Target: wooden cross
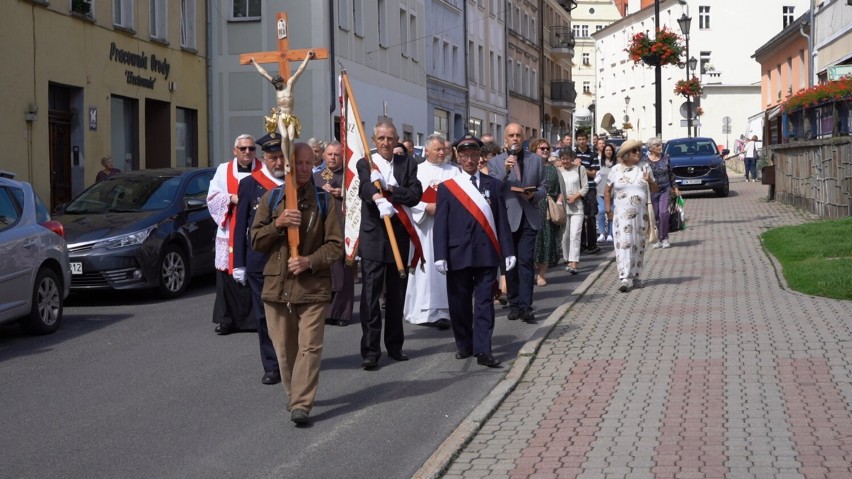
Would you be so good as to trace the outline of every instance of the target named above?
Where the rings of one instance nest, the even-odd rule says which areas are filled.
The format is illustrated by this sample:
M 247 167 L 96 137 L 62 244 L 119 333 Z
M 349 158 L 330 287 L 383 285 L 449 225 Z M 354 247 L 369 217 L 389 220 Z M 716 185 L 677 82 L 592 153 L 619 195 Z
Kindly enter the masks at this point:
M 314 59 L 328 59 L 328 50 L 325 48 L 321 48 L 290 50 L 288 32 L 289 25 L 286 12 L 278 12 L 276 16 L 276 31 L 278 39 L 278 50 L 274 51 L 240 54 L 240 64 L 245 65 L 250 64 L 250 59 L 253 57 L 258 64 L 278 62 L 279 68 L 279 74 L 285 82 L 290 78 L 290 61 L 303 61 L 310 49 L 316 53 Z

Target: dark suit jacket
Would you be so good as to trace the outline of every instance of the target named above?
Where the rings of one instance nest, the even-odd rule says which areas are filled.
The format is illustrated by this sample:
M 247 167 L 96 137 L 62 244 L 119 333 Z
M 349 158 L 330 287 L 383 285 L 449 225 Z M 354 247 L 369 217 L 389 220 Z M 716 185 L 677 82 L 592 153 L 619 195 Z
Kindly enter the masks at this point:
M 492 213 L 494 217 L 497 237 L 503 255 L 498 255 L 483 228 L 442 182 L 438 187 L 435 221 L 433 229 L 433 244 L 435 260 L 447 260 L 448 270 L 453 271 L 471 267 L 499 267 L 504 261 L 505 257 L 515 255 L 511 232 L 508 225 L 506 209 L 501 194 L 503 185 L 501 181 L 480 173 L 479 190 L 488 193 Z M 461 174 L 458 181 L 468 181 L 468 174 Z
M 522 174 L 522 182 L 518 180 L 515 168 L 504 181 L 505 173 L 505 162 L 509 155 L 507 151 L 494 157 L 488 162 L 489 174 L 503 181 L 503 197 L 508 213 L 508 221 L 511 231 L 517 231 L 521 222 L 522 214 L 526 216 L 527 220 L 534 230 L 540 230 L 543 225 L 537 207 L 538 203 L 546 195 L 546 189 L 544 183 L 544 163 L 540 156 L 524 150 L 524 162 Z M 536 186 L 537 190 L 532 200 L 525 200 L 520 194 L 510 190 L 512 186 L 519 187 Z
M 262 273 L 268 259 L 268 255 L 258 252 L 251 248 L 251 240 L 248 235 L 250 227 L 253 223 L 257 206 L 261 198 L 268 190 L 250 175 L 240 180 L 238 191 L 238 203 L 236 209 L 236 217 L 234 245 L 234 267 L 245 267 L 247 272 L 255 272 Z
M 379 211 L 372 198 L 379 191 L 370 181 L 370 166 L 366 159 L 361 158 L 357 163 L 356 167 L 359 179 L 359 196 L 362 200 L 359 239 L 359 254 L 361 258 L 382 262 L 393 263 L 394 259 L 384 221 L 379 215 Z M 417 177 L 417 164 L 413 159 L 406 156 L 395 156 L 393 160 L 393 174 L 399 186 L 393 187 L 393 193 L 389 199 L 392 203 L 413 207 L 419 203 L 422 195 L 422 187 Z M 395 233 L 403 263 L 407 265 L 409 249 L 409 236 L 396 214 L 391 219 L 392 226 Z

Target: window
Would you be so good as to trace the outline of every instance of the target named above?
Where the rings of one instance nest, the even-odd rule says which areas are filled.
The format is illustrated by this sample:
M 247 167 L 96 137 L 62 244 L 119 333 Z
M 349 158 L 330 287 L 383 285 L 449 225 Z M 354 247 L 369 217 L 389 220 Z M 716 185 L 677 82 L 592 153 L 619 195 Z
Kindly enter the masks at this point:
M 449 75 L 452 70 L 451 58 L 449 52 L 450 48 L 450 44 L 444 40 L 443 45 L 443 75 Z
M 449 77 L 455 79 L 461 74 L 458 67 L 459 63 L 459 57 L 458 46 L 452 45 L 452 61 L 451 66 L 449 70 Z
M 538 91 L 539 89 L 537 71 L 534 69 L 532 69 L 530 79 L 530 96 L 535 99 L 539 98 L 538 97 Z
M 377 15 L 378 37 L 379 46 L 387 48 L 388 44 L 387 35 L 387 28 L 386 21 L 387 23 L 386 12 L 386 4 L 385 0 L 377 0 Z
M 433 113 L 434 131 L 435 134 L 440 134 L 446 138 L 448 137 L 449 113 L 448 111 L 435 108 Z
M 583 81 L 582 85 L 582 89 L 583 93 L 591 94 L 590 85 L 590 81 Z
M 711 53 L 710 51 L 700 51 L 700 58 L 699 71 L 703 74 L 707 73 L 707 67 L 710 63 L 710 59 Z
M 151 0 L 150 9 L 150 36 L 155 39 L 166 40 L 167 38 L 167 0 Z
M 580 31 L 581 33 L 580 26 L 581 25 L 575 25 L 577 24 L 573 25 L 572 26 L 572 32 L 575 38 L 581 37 L 580 36 Z
M 363 38 L 364 34 L 363 11 L 362 0 L 353 0 L 353 29 L 355 34 Z
M 530 30 L 529 32 L 531 41 L 535 44 L 537 44 L 538 40 L 537 36 L 538 38 L 536 27 L 536 21 L 534 17 L 530 17 Z
M 113 0 L 113 8 L 114 16 L 113 23 L 117 26 L 132 30 L 134 26 L 133 21 L 133 0 Z
M 482 136 L 482 120 L 474 118 L 470 118 L 468 126 L 468 133 L 478 138 Z
M 476 77 L 476 73 L 474 69 L 475 65 L 474 60 L 475 50 L 473 41 L 468 41 L 468 52 L 467 56 L 468 64 L 467 66 L 469 78 L 470 78 L 471 82 L 476 83 L 477 81 Z
M 92 0 L 71 0 L 71 12 L 91 17 L 93 16 L 94 5 Z
M 508 27 L 510 30 L 514 30 L 514 24 L 513 5 L 511 1 L 510 0 L 507 4 L 507 8 L 508 16 L 507 23 Z
M 699 29 L 710 29 L 710 6 L 699 6 Z
M 510 91 L 514 91 L 514 79 L 513 75 L 514 69 L 514 62 L 511 58 L 508 61 L 508 69 L 509 73 L 508 78 L 508 82 L 507 89 Z
M 178 107 L 176 109 L 176 166 L 194 167 L 198 166 L 198 144 L 197 121 L 198 115 L 197 110 Z
M 582 64 L 585 66 L 589 66 L 590 64 L 590 53 L 582 53 Z
M 794 12 L 795 6 L 782 6 L 782 22 L 783 28 L 785 28 L 794 21 Z
M 233 8 L 232 10 L 233 18 L 237 18 L 241 19 L 246 18 L 259 18 L 261 15 L 261 0 L 233 0 Z
M 588 37 L 589 35 L 589 25 L 581 25 L 581 36 L 584 37 Z
M 522 93 L 531 98 L 531 87 L 532 89 L 531 80 L 531 74 L 529 66 L 525 66 L 523 71 L 522 82 L 523 87 L 522 89 Z
M 478 48 L 478 68 L 479 82 L 483 84 L 486 83 L 487 79 L 485 70 L 484 66 L 485 54 L 484 56 L 483 46 L 479 45 Z
M 7 188 L 0 188 L 0 217 L 2 217 L 2 221 L 0 221 L 0 232 L 10 228 L 17 223 L 21 215 L 20 208 L 17 202 L 15 201 Z
M 596 25 L 595 28 L 595 32 L 601 31 L 604 27 L 603 25 Z
M 410 57 L 414 60 L 418 60 L 418 47 L 420 40 L 418 36 L 417 27 L 417 19 L 416 15 L 412 14 L 409 17 L 409 26 L 408 31 L 410 43 L 409 52 Z
M 400 38 L 400 47 L 402 56 L 409 57 L 409 44 L 408 21 L 408 16 L 406 10 L 400 8 L 399 16 Z
M 192 49 L 196 49 L 196 33 L 195 29 L 196 11 L 195 0 L 181 0 L 181 46 L 185 48 Z
M 431 67 L 433 71 L 437 71 L 440 65 L 442 65 L 443 61 L 441 53 L 442 53 L 442 47 L 440 39 L 437 37 L 433 37 L 431 50 L 432 56 L 432 63 Z M 446 47 L 444 46 L 443 56 L 446 57 Z
M 494 85 L 498 92 L 504 92 L 504 67 L 503 63 L 502 56 L 498 55 L 497 58 L 497 83 Z
M 349 0 L 337 0 L 337 9 L 338 27 L 343 30 L 348 31 L 350 27 L 349 26 L 350 11 L 349 4 Z

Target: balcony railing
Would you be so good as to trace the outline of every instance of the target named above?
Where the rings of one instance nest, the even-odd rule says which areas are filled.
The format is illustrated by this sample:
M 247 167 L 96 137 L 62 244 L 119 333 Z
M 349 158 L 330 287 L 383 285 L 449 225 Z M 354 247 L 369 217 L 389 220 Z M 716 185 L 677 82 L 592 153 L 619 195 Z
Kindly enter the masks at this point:
M 576 99 L 577 93 L 575 89 L 575 82 L 566 80 L 553 80 L 550 85 L 550 99 L 555 104 L 562 104 L 567 103 L 574 104 Z
M 550 47 L 553 49 L 560 49 L 573 50 L 576 42 L 575 41 L 574 35 L 570 27 L 564 26 L 550 26 Z

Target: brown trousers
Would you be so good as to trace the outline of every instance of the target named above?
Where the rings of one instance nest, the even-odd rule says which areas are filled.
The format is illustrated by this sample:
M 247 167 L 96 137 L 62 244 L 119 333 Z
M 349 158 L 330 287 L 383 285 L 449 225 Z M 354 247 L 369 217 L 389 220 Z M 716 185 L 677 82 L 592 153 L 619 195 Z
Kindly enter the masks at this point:
M 310 412 L 313 406 L 318 386 L 318 381 L 323 345 L 325 311 L 329 303 L 294 304 L 278 303 L 263 301 L 270 338 L 275 349 L 284 387 L 290 398 L 288 410 L 300 409 Z

